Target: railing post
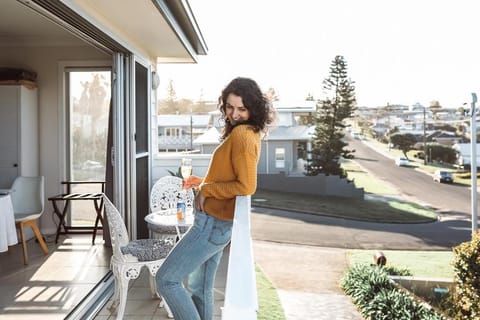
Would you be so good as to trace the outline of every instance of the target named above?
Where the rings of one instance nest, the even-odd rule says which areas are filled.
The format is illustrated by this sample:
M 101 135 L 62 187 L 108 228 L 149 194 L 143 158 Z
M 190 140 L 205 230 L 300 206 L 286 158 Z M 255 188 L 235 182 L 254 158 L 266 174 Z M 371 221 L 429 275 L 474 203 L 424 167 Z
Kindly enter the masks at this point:
M 256 284 L 256 279 L 251 235 L 250 232 L 250 217 L 251 201 L 250 196 L 237 196 L 236 201 L 235 212 L 230 249 L 225 293 L 224 306 L 222 310 L 222 320 L 250 320 L 257 319 L 258 304 Z

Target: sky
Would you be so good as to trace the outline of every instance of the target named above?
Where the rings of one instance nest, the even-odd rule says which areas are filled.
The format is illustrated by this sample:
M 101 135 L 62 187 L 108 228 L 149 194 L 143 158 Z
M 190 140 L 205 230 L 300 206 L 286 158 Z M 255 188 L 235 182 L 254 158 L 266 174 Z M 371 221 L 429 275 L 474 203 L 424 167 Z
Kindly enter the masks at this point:
M 257 81 L 263 91 L 273 88 L 283 102 L 304 100 L 310 93 L 316 99 L 322 99 L 322 81 L 329 76 L 329 67 L 336 55 L 343 55 L 348 65 L 348 75 L 354 83 L 358 106 L 374 107 L 395 104 L 413 105 L 417 102 L 427 107 L 434 99 L 444 107 L 455 108 L 472 101 L 471 93 L 475 91 L 480 97 L 480 1 L 476 0 L 360 0 L 188 0 L 208 47 L 208 55 L 199 57 L 197 64 L 162 64 L 158 66 L 161 83 L 157 93 L 160 99 L 166 97 L 168 83 L 172 80 L 178 98 L 216 100 L 221 91 L 230 80 L 238 76 L 250 77 Z

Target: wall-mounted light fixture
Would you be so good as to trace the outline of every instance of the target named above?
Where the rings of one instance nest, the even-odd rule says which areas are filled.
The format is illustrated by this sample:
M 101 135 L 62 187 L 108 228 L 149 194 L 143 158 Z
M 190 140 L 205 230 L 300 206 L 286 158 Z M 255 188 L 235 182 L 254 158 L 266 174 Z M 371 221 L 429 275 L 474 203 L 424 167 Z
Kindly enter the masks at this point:
M 160 83 L 160 78 L 157 72 L 156 71 L 152 71 L 152 89 L 155 90 L 159 87 Z

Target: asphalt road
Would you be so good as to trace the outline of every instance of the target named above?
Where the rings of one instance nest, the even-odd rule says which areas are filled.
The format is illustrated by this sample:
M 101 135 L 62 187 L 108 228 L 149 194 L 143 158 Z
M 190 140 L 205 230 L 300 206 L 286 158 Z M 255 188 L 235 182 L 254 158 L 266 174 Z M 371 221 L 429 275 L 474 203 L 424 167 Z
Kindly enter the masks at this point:
M 385 156 L 375 151 L 360 140 L 349 139 L 349 149 L 355 149 L 355 161 L 378 178 L 386 181 L 392 184 L 405 196 L 428 204 L 441 211 L 446 214 L 450 212 L 467 216 L 471 216 L 471 189 L 463 185 L 457 184 L 442 184 L 433 182 L 433 177 L 423 172 L 416 170 L 414 166 L 406 167 L 400 167 L 396 166 L 393 159 Z
M 469 220 L 461 216 L 445 218 L 432 223 L 412 224 L 388 224 L 356 221 L 280 210 L 253 207 L 252 212 L 251 231 L 253 240 L 269 241 L 273 242 L 350 249 L 381 249 L 404 250 L 444 250 L 465 241 L 469 241 L 471 236 L 471 224 Z
M 378 153 L 360 141 L 352 139 L 351 148 L 356 150 L 356 160 L 365 168 L 380 179 L 384 179 L 397 187 L 401 193 L 413 200 L 431 205 L 440 211 L 439 220 L 431 223 L 415 224 L 389 224 L 355 221 L 287 211 L 252 207 L 252 239 L 257 240 L 284 243 L 339 248 L 417 250 L 431 250 L 448 249 L 460 243 L 471 239 L 470 200 L 470 189 L 463 186 L 434 183 L 432 177 L 411 167 L 397 167 L 393 160 Z

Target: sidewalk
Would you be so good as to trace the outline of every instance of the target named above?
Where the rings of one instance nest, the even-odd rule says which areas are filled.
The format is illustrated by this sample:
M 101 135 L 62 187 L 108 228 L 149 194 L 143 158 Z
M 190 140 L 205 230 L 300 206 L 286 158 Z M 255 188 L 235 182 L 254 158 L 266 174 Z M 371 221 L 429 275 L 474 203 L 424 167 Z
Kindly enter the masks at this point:
M 285 244 L 261 241 L 253 241 L 255 261 L 277 290 L 287 320 L 306 320 L 310 319 L 321 320 L 352 320 L 363 319 L 351 301 L 349 297 L 345 295 L 339 284 L 340 280 L 347 268 L 347 258 L 345 249 L 337 248 L 328 248 L 312 246 Z

